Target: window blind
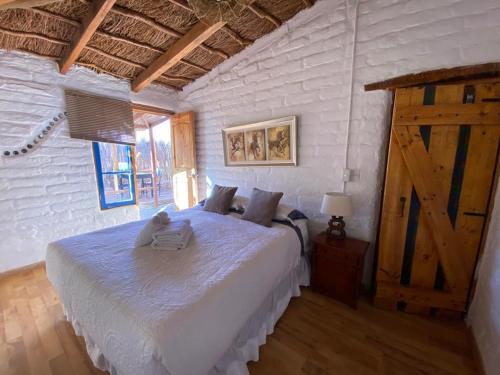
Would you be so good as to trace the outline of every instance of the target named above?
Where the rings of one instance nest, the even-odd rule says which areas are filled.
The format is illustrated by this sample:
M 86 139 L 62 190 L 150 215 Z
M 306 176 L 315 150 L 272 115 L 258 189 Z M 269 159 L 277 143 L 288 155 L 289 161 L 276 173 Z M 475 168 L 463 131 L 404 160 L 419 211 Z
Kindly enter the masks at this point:
M 65 91 L 66 109 L 68 113 L 68 121 L 71 138 L 75 138 L 100 142 L 104 142 L 134 145 L 135 139 L 132 106 L 131 103 L 127 101 L 99 96 L 79 91 L 66 89 Z

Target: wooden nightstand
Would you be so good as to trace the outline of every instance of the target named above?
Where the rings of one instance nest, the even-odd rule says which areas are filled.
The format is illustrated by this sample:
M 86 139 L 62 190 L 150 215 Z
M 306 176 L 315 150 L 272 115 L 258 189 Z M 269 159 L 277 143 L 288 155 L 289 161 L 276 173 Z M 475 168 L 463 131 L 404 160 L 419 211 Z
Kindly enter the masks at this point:
M 364 241 L 350 238 L 343 240 L 328 240 L 325 233 L 322 233 L 314 239 L 314 246 L 312 272 L 312 286 L 313 290 L 326 294 L 356 309 L 361 284 L 361 280 L 363 273 L 364 259 L 369 243 Z

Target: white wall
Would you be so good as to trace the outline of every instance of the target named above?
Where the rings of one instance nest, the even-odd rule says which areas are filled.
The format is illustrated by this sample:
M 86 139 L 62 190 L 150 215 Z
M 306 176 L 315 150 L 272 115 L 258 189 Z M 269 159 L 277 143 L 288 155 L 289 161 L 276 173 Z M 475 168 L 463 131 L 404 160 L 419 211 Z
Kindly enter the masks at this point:
M 311 218 L 313 231 L 324 228 L 327 219 L 318 213 L 323 192 L 343 189 L 342 172 L 345 162 L 347 128 L 350 124 L 347 166 L 355 171 L 354 179 L 346 185 L 346 191 L 354 196 L 355 216 L 347 220 L 350 235 L 375 242 L 389 118 L 390 96 L 385 92 L 364 92 L 362 85 L 400 75 L 432 69 L 500 60 L 500 2 L 496 0 L 366 0 L 360 2 L 357 18 L 357 41 L 355 49 L 352 112 L 348 122 L 351 84 L 352 45 L 356 16 L 355 1 L 320 0 L 310 9 L 303 11 L 283 26 L 187 87 L 181 95 L 181 107 L 196 110 L 200 193 L 202 197 L 213 183 L 240 185 L 240 192 L 248 194 L 254 186 L 285 192 L 284 200 L 295 205 Z M 221 128 L 293 114 L 299 115 L 299 166 L 295 168 L 286 167 L 224 168 Z M 364 282 L 368 284 L 372 268 L 373 249 L 367 259 Z
M 495 201 L 486 242 L 481 260 L 477 270 L 478 279 L 474 297 L 469 312 L 468 319 L 468 323 L 471 327 L 479 347 L 483 361 L 486 374 L 497 374 L 500 368 L 500 189 L 498 189 L 496 195 Z
M 102 211 L 99 208 L 95 174 L 90 142 L 70 139 L 67 126 L 64 121 L 38 149 L 28 155 L 11 158 L 0 157 L 0 255 L 0 272 L 28 265 L 44 259 L 46 246 L 49 242 L 72 235 L 126 222 L 138 218 L 138 210 L 133 206 Z M 63 87 L 76 88 L 118 98 L 129 98 L 129 83 L 105 75 L 99 75 L 87 69 L 75 68 L 66 76 L 60 75 L 54 62 L 25 54 L 0 51 L 0 151 L 22 145 L 28 136 L 55 115 L 64 110 Z M 132 95 L 133 101 L 172 109 L 176 106 L 177 94 L 165 88 L 155 86 L 138 94 Z

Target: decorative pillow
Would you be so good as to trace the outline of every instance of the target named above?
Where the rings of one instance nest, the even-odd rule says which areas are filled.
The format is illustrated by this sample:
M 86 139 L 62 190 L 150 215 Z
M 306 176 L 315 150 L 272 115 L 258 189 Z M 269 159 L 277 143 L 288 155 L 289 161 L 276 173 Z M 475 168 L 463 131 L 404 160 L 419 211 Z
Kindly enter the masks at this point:
M 229 187 L 214 185 L 212 192 L 209 198 L 205 202 L 203 208 L 204 210 L 221 214 L 225 215 L 228 214 L 234 196 L 238 188 L 239 187 Z
M 251 221 L 258 224 L 268 227 L 272 226 L 272 220 L 275 215 L 279 202 L 283 195 L 283 192 L 269 192 L 254 188 L 248 205 L 242 217 L 243 220 Z

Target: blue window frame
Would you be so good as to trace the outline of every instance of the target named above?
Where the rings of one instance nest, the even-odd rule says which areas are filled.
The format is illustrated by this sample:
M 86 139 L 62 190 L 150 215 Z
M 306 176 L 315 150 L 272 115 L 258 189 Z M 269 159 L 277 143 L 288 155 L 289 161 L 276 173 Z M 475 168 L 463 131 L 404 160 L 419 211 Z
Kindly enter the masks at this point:
M 126 145 L 98 142 L 93 142 L 93 150 L 99 193 L 100 206 L 102 210 L 129 205 L 135 205 L 136 201 L 134 177 L 132 162 L 131 146 Z

